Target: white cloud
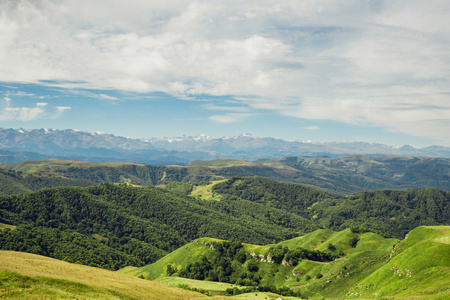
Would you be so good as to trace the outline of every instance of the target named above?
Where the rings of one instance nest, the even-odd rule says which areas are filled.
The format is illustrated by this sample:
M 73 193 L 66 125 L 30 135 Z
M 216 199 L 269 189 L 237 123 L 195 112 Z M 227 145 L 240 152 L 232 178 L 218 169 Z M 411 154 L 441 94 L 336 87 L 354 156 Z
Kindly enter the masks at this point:
M 21 91 L 11 92 L 9 91 L 5 93 L 7 94 L 5 95 L 10 96 L 27 97 L 34 97 L 35 95 L 36 94 L 28 93 Z
M 35 104 L 35 107 L 14 107 L 10 106 L 10 100 L 8 100 L 5 107 L 0 108 L 0 122 L 5 121 L 30 121 L 41 118 L 56 118 L 62 115 L 63 112 L 72 108 L 70 107 L 64 107 L 60 106 L 56 107 L 56 113 L 49 112 L 46 108 L 48 103 L 39 102 Z
M 99 96 L 98 94 L 99 98 L 109 100 L 119 100 L 118 98 L 104 94 L 99 94 Z
M 0 121 L 15 120 L 26 121 L 30 121 L 37 118 L 43 114 L 44 110 L 39 107 L 30 108 L 26 107 L 14 108 L 16 107 L 7 107 L 0 111 Z
M 420 136 L 433 136 L 441 142 L 450 143 L 450 138 L 445 130 L 449 120 L 450 96 L 450 20 L 448 16 L 450 2 L 446 1 L 339 1 L 214 1 L 127 1 L 111 0 L 87 1 L 38 1 L 24 0 L 19 2 L 5 1 L 0 4 L 0 75 L 0 81 L 36 82 L 40 80 L 60 80 L 78 82 L 69 85 L 88 88 L 129 90 L 146 92 L 160 91 L 188 99 L 200 94 L 231 95 L 253 110 L 268 109 L 290 116 L 309 119 L 327 119 L 350 123 L 384 127 L 389 130 Z M 237 115 L 227 114 L 210 117 L 217 122 L 234 122 L 240 119 Z M 115 100 L 105 94 L 101 98 Z
M 214 115 L 209 117 L 210 120 L 220 123 L 233 123 L 238 122 L 243 119 L 249 117 L 253 115 L 254 114 L 242 113 L 227 113 L 229 114 L 221 115 Z
M 61 112 L 71 109 L 71 107 L 65 106 L 57 106 L 56 108 L 58 112 Z
M 223 111 L 228 111 L 245 112 L 249 111 L 249 109 L 248 107 L 236 106 L 230 106 L 216 105 L 211 103 L 207 103 L 207 104 L 202 105 L 203 108 L 208 110 Z
M 57 106 L 56 108 L 55 106 L 56 112 L 57 113 L 55 113 L 50 117 L 54 119 L 61 117 L 60 116 L 66 111 L 72 109 L 72 107 L 66 106 Z
M 320 130 L 320 127 L 316 126 L 309 126 L 307 127 L 303 127 L 303 129 L 310 130 Z

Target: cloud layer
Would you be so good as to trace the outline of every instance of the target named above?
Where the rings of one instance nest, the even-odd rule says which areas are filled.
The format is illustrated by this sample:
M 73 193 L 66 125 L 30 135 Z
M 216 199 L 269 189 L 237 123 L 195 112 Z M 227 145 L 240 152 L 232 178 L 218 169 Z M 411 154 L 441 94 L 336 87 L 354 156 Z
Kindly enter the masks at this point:
M 72 86 L 145 92 L 160 91 L 182 98 L 194 98 L 199 95 L 230 96 L 249 109 L 244 112 L 229 111 L 209 118 L 214 121 L 225 123 L 251 116 L 255 110 L 269 109 L 291 117 L 315 120 L 333 120 L 353 124 L 382 127 L 386 130 L 420 136 L 431 136 L 441 143 L 449 144 L 450 112 L 450 21 L 448 17 L 450 1 L 276 1 L 170 1 L 121 1 L 117 0 L 81 1 L 2 1 L 0 10 L 0 81 L 19 82 L 38 82 L 43 80 L 70 81 Z M 45 108 L 39 105 L 28 109 L 10 110 L 7 115 L 17 114 L 26 119 L 39 114 Z

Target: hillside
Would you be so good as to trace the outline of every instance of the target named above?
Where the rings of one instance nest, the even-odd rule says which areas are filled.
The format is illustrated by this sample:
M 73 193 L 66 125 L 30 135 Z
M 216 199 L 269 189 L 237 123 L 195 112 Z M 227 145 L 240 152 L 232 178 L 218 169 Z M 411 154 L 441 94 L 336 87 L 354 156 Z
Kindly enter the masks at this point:
M 450 295 L 448 288 L 450 281 L 450 226 L 419 227 L 411 231 L 405 240 L 387 239 L 373 233 L 355 233 L 348 229 L 340 232 L 321 230 L 283 242 L 263 246 L 206 238 L 200 238 L 179 248 L 153 264 L 140 268 L 128 268 L 115 272 L 65 262 L 32 254 L 0 250 L 0 277 L 1 297 L 20 299 L 66 298 L 89 299 L 223 299 L 242 293 L 241 297 L 247 299 L 275 299 L 280 294 L 300 293 L 302 299 L 369 299 L 373 298 L 394 299 L 447 299 Z M 229 258 L 230 276 L 222 281 L 234 281 L 235 284 L 176 277 L 188 269 L 201 271 L 208 261 L 219 263 L 218 257 L 224 264 Z M 299 249 L 303 249 L 303 253 L 337 253 L 339 257 L 329 261 L 320 262 L 313 258 L 304 258 L 294 261 Z M 195 290 L 216 296 L 209 297 L 186 290 Z M 292 296 L 281 296 L 285 299 L 300 299 Z M 144 280 L 137 277 L 143 277 L 154 280 Z M 226 273 L 226 268 L 217 271 Z M 279 263 L 281 258 L 287 262 Z
M 403 189 L 433 187 L 444 190 L 450 191 L 450 160 L 430 157 L 406 157 L 390 156 L 380 157 L 374 156 L 370 157 L 362 156 L 345 156 L 334 158 L 308 157 L 288 157 L 277 159 L 256 161 L 265 166 L 272 167 L 291 174 L 294 178 L 288 181 L 309 184 L 340 193 L 348 194 L 363 190 L 396 189 Z
M 137 278 L 119 273 L 96 268 L 73 264 L 32 254 L 8 251 L 0 251 L 0 298 L 19 299 L 58 299 L 62 298 L 79 299 L 153 299 L 157 300 L 164 299 L 206 299 L 204 295 L 177 288 L 168 287 L 158 283 Z
M 212 188 L 212 192 L 218 195 L 242 198 L 255 203 L 291 212 L 314 222 L 323 228 L 338 230 L 354 226 L 362 226 L 388 233 L 399 238 L 403 238 L 407 232 L 420 225 L 448 225 L 450 221 L 450 193 L 434 189 L 422 189 L 398 191 L 387 190 L 362 192 L 345 197 L 333 196 L 315 189 L 297 184 L 278 182 L 271 179 L 259 177 L 234 177 L 228 180 L 215 184 Z
M 450 296 L 448 288 L 450 281 L 450 227 L 419 227 L 411 231 L 405 240 L 387 239 L 373 233 L 355 233 L 348 229 L 340 232 L 321 230 L 297 238 L 272 245 L 260 246 L 229 241 L 229 242 L 206 238 L 198 239 L 176 250 L 155 263 L 139 269 L 128 271 L 129 274 L 172 284 L 184 280 L 176 276 L 234 283 L 237 287 L 228 287 L 226 291 L 232 294 L 251 291 L 256 292 L 271 289 L 283 294 L 300 293 L 302 298 L 320 299 L 324 296 L 328 299 L 385 297 L 395 299 L 404 297 L 418 299 L 444 299 Z M 334 253 L 339 257 L 329 261 L 317 261 L 316 256 L 294 260 L 300 252 L 307 253 Z M 214 271 L 216 265 L 220 265 L 219 277 L 214 280 Z M 191 280 L 191 286 L 206 286 Z M 210 284 L 212 292 L 218 293 L 214 285 Z M 221 271 L 225 276 L 220 277 Z
M 106 183 L 85 188 L 75 187 L 59 187 L 18 195 L 0 197 L 0 223 L 16 226 L 14 230 L 7 229 L 0 233 L 0 249 L 22 251 L 114 270 L 128 265 L 141 266 L 152 262 L 194 239 L 206 236 L 222 239 L 238 239 L 246 243 L 261 244 L 277 243 L 321 228 L 336 230 L 351 228 L 356 232 L 379 232 L 401 238 L 415 227 L 423 225 L 448 225 L 450 213 L 450 193 L 433 189 L 393 191 L 364 192 L 347 197 L 339 197 L 302 185 L 278 182 L 267 178 L 249 177 L 235 177 L 225 181 L 195 186 L 190 183 L 172 183 L 165 189 L 154 187 L 136 187 L 126 184 L 116 184 Z
M 295 236 L 300 232 L 307 232 L 318 228 L 312 222 L 294 214 L 278 209 L 253 204 L 247 201 L 206 201 L 153 187 L 134 187 L 127 185 L 103 184 L 98 186 L 83 188 L 72 187 L 45 189 L 37 192 L 14 196 L 0 197 L 0 222 L 17 226 L 15 230 L 0 232 L 0 249 L 23 251 L 110 269 L 115 269 L 128 265 L 138 266 L 152 262 L 189 241 L 202 236 L 213 236 L 219 238 L 239 238 L 248 242 L 266 243 L 280 240 Z
M 30 161 L 14 164 L 6 164 L 0 165 L 0 169 L 24 173 L 14 177 L 19 178 L 31 174 L 35 176 L 44 176 L 46 181 L 50 177 L 60 177 L 84 181 L 83 186 L 88 185 L 93 182 L 98 183 L 106 182 L 127 183 L 143 186 L 168 184 L 172 182 L 191 182 L 221 180 L 237 176 L 259 176 L 266 177 L 281 181 L 297 183 L 316 187 L 328 192 L 344 195 L 352 194 L 364 190 L 397 189 L 436 188 L 443 190 L 450 191 L 450 159 L 442 158 L 418 157 L 381 157 L 346 156 L 334 158 L 312 157 L 288 157 L 270 160 L 266 159 L 255 162 L 248 162 L 243 160 L 227 159 L 208 161 L 195 161 L 185 167 L 177 166 L 155 166 L 130 163 L 94 163 L 72 160 L 67 161 L 49 160 Z M 25 186 L 25 191 L 31 188 Z M 46 187 L 55 186 L 50 184 Z
M 42 175 L 42 173 L 34 174 L 27 174 L 20 171 L 17 172 L 8 170 L 0 169 L 0 195 L 11 195 L 20 194 L 47 188 L 63 186 L 77 186 L 84 187 L 97 184 L 95 182 L 85 179 L 77 179 L 65 178 L 60 176 L 46 175 Z

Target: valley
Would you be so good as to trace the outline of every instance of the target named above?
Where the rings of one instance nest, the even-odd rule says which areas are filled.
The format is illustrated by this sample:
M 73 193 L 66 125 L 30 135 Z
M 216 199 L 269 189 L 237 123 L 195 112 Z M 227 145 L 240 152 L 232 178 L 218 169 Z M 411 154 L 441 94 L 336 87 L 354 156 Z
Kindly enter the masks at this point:
M 209 161 L 194 161 L 186 166 L 157 166 L 133 163 L 94 163 L 85 161 L 48 159 L 10 164 L 0 164 L 0 180 L 8 181 L 9 185 L 0 185 L 0 194 L 15 194 L 14 185 L 18 193 L 35 190 L 44 187 L 67 185 L 87 186 L 104 182 L 127 183 L 141 186 L 156 185 L 164 185 L 174 182 L 187 182 L 210 181 L 227 179 L 236 176 L 258 176 L 271 178 L 279 181 L 297 183 L 318 188 L 325 191 L 341 195 L 347 195 L 366 190 L 432 188 L 450 191 L 450 159 L 446 158 L 416 157 L 382 157 L 345 156 L 335 158 L 313 157 L 286 157 L 279 159 L 265 159 L 254 162 L 232 159 L 224 159 Z
M 202 299 L 274 299 L 280 297 L 284 299 L 402 299 L 406 298 L 423 299 L 445 299 L 450 296 L 449 286 L 450 282 L 450 227 L 446 226 L 417 227 L 403 240 L 382 237 L 374 233 L 355 233 L 348 229 L 340 232 L 321 230 L 276 244 L 262 246 L 204 238 L 197 239 L 181 247 L 154 263 L 141 268 L 127 268 L 114 272 L 65 262 L 36 255 L 2 250 L 0 256 L 2 263 L 0 270 L 0 296 L 19 299 L 64 298 L 93 299 Z M 190 266 L 201 266 L 200 261 L 221 261 L 226 264 L 228 258 L 231 274 L 220 282 L 179 277 Z M 306 249 L 317 252 L 339 252 L 340 257 L 328 262 L 318 262 L 308 259 L 302 259 L 294 263 L 285 256 L 281 265 L 277 259 L 279 250 Z M 233 243 L 244 258 L 220 250 L 226 244 L 229 250 Z M 330 249 L 330 243 L 335 249 Z
M 349 182 L 357 182 L 361 189 L 368 182 L 335 175 L 338 171 L 369 175 L 383 186 L 392 185 L 391 174 L 433 164 L 433 168 L 422 167 L 423 174 L 440 170 L 440 176 L 422 183 L 445 182 L 446 170 L 442 159 L 419 158 L 380 158 L 351 156 L 330 159 L 295 157 L 255 162 L 236 160 L 196 161 L 187 166 L 154 166 L 131 163 L 94 163 L 74 160 L 64 161 L 49 159 L 1 165 L 0 182 L 0 255 L 18 264 L 1 266 L 3 296 L 26 299 L 57 298 L 152 299 L 142 295 L 148 293 L 161 300 L 161 293 L 185 299 L 203 298 L 224 299 L 231 297 L 247 299 L 338 299 L 405 298 L 442 299 L 448 296 L 449 252 L 450 192 L 435 188 L 359 190 L 349 194 L 336 192 L 318 185 L 288 182 L 279 178 L 302 171 L 303 178 L 315 179 L 338 178 L 342 188 Z M 141 282 L 137 290 L 131 291 L 113 283 L 87 281 L 71 276 L 73 268 L 101 276 Z M 32 271 L 19 266 L 29 261 L 49 271 Z M 58 265 L 58 271 L 46 265 Z

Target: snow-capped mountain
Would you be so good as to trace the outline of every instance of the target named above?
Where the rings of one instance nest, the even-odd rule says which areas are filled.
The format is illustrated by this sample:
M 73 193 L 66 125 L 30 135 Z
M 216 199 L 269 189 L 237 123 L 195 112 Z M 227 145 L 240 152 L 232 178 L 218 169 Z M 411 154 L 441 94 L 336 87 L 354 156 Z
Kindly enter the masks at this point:
M 450 147 L 434 146 L 423 148 L 404 146 L 397 147 L 374 143 L 356 142 L 341 142 L 315 143 L 308 141 L 288 141 L 268 137 L 262 138 L 247 134 L 237 136 L 216 138 L 205 135 L 140 139 L 127 138 L 101 132 L 88 132 L 76 130 L 35 129 L 31 130 L 21 129 L 0 129 L 0 150 L 7 151 L 8 154 L 0 154 L 0 162 L 15 162 L 45 157 L 64 158 L 62 159 L 73 158 L 98 162 L 105 161 L 126 161 L 151 164 L 186 164 L 194 160 L 209 160 L 223 158 L 235 158 L 250 161 L 266 158 L 279 158 L 289 156 L 326 156 L 333 157 L 347 155 L 366 155 L 385 156 L 389 155 L 406 156 L 417 156 L 450 157 Z M 19 155 L 17 151 L 29 153 Z
M 127 150 L 148 149 L 153 148 L 150 144 L 138 139 L 132 139 L 99 132 L 88 132 L 70 129 L 64 130 L 42 129 L 37 129 L 29 130 L 21 128 L 19 129 L 0 129 L 0 147 L 13 150 L 34 151 L 41 151 L 48 152 L 66 149 L 74 149 L 79 148 L 84 149 L 88 148 L 121 149 Z
M 406 145 L 398 146 L 390 146 L 378 143 L 356 142 L 330 142 L 322 143 L 307 141 L 288 141 L 267 137 L 264 138 L 256 137 L 250 134 L 242 134 L 238 136 L 214 138 L 203 134 L 196 136 L 166 137 L 160 138 L 151 138 L 144 140 L 156 147 L 168 150 L 194 151 L 199 150 L 216 152 L 230 155 L 241 156 L 273 158 L 287 156 L 314 156 L 323 155 L 328 156 L 357 155 L 371 155 L 384 156 L 388 155 L 407 156 L 419 156 L 450 157 L 450 147 L 436 146 L 421 148 Z
M 168 137 L 160 138 L 151 138 L 146 140 L 153 146 L 169 150 L 174 150 L 193 151 L 197 150 L 212 151 L 228 154 L 232 154 L 238 152 L 244 152 L 260 150 L 264 148 L 270 151 L 280 148 L 283 148 L 291 146 L 292 142 L 288 142 L 280 139 L 255 137 L 250 134 L 242 134 L 238 136 L 215 138 L 203 134 L 196 136 Z

